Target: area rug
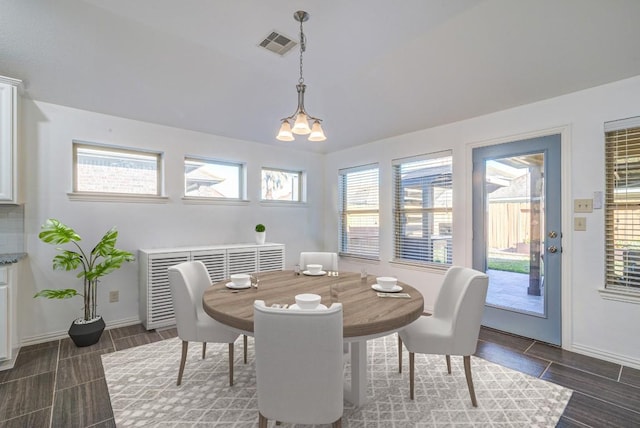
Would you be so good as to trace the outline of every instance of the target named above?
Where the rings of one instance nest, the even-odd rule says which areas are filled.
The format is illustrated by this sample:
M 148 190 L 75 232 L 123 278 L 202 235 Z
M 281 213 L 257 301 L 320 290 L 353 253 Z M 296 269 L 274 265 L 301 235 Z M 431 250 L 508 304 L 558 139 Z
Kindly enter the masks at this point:
M 397 358 L 397 335 L 368 341 L 368 403 L 357 408 L 345 402 L 343 427 L 388 427 L 397 428 L 420 427 L 554 427 L 572 394 L 571 390 L 472 356 L 472 370 L 479 407 L 472 407 L 467 388 L 461 357 L 452 357 L 452 375 L 447 375 L 444 357 L 415 354 L 416 374 L 415 401 L 408 398 L 408 360 L 406 351 L 403 374 L 398 373 Z M 181 341 L 175 338 L 101 356 L 116 424 L 120 427 L 257 427 L 257 403 L 251 338 L 247 365 L 242 362 L 242 342 L 236 343 L 235 382 L 233 388 L 228 385 L 227 345 L 207 344 L 207 359 L 201 359 L 201 344 L 191 343 L 181 387 L 176 382 L 181 352 Z M 345 378 L 349 378 L 349 365 L 345 369 Z M 274 421 L 269 421 L 269 426 L 275 426 Z M 293 426 L 283 423 L 281 427 Z

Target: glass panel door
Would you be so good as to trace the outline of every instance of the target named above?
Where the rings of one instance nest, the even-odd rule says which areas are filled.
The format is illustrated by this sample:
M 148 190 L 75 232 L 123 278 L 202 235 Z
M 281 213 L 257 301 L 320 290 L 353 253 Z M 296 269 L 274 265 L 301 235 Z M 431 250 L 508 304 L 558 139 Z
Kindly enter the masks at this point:
M 483 324 L 491 327 L 555 344 L 560 344 L 560 238 L 560 141 L 558 135 L 474 149 L 474 267 L 489 274 L 489 287 Z

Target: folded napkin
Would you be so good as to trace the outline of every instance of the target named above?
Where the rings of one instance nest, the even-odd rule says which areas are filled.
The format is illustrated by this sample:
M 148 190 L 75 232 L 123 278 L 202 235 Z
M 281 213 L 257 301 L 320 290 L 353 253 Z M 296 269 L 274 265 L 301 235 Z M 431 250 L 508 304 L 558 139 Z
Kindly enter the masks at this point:
M 290 306 L 287 304 L 281 304 L 275 303 L 271 305 L 271 308 L 277 308 L 286 309 Z
M 401 298 L 411 298 L 411 296 L 407 293 L 390 293 L 378 292 L 377 295 L 378 297 L 382 297 Z

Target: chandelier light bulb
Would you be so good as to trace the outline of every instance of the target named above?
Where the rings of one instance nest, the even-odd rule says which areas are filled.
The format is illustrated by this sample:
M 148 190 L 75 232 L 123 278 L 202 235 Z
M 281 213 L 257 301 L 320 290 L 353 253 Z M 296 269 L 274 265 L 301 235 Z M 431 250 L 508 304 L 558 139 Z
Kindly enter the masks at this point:
M 305 135 L 310 134 L 311 130 L 308 123 L 307 115 L 301 112 L 297 116 L 293 127 L 292 132 L 299 135 Z
M 291 126 L 288 120 L 283 120 L 283 121 L 278 134 L 276 138 L 281 141 L 293 141 L 294 137 L 291 130 Z
M 315 120 L 312 126 L 311 133 L 308 139 L 310 141 L 325 141 L 326 137 L 323 131 L 319 120 Z

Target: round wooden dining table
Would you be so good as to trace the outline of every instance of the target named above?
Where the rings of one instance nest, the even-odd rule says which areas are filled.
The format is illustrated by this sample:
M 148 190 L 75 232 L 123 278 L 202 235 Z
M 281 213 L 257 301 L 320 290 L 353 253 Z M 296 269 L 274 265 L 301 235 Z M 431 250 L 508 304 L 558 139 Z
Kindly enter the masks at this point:
M 203 307 L 205 312 L 214 319 L 241 333 L 252 336 L 254 331 L 253 320 L 254 300 L 263 300 L 267 306 L 278 305 L 294 305 L 296 294 L 309 293 L 321 295 L 321 303 L 328 307 L 336 301 L 343 304 L 343 337 L 345 342 L 350 342 L 351 362 L 351 386 L 345 390 L 345 398 L 357 406 L 363 404 L 366 398 L 366 340 L 394 333 L 423 315 L 424 301 L 420 292 L 406 283 L 398 282 L 402 289 L 401 293 L 409 294 L 409 298 L 389 297 L 398 294 L 388 293 L 386 297 L 379 297 L 377 291 L 371 288 L 376 282 L 376 277 L 372 275 L 361 278 L 360 273 L 340 272 L 337 276 L 296 274 L 292 271 L 278 271 L 254 274 L 258 286 L 240 290 L 227 288 L 228 279 L 215 283 L 204 292 L 203 299 Z

